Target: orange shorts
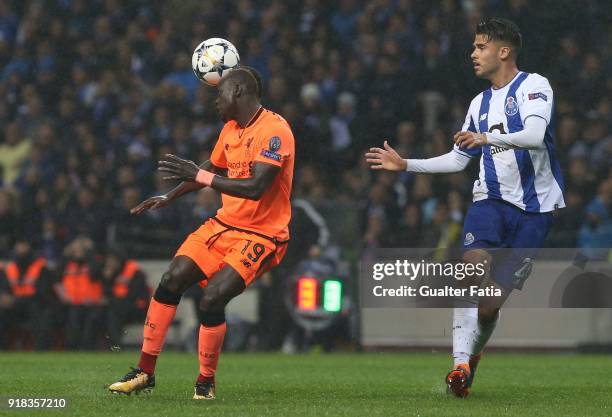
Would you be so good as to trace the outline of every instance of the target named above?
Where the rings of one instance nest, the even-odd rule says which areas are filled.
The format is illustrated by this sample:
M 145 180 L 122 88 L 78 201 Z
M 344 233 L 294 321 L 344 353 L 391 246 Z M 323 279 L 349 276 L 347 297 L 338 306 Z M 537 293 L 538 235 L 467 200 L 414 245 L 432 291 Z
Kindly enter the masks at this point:
M 275 266 L 279 265 L 287 250 L 287 243 L 280 243 L 276 244 L 271 240 L 259 235 L 229 228 L 222 224 L 216 218 L 210 218 L 194 232 L 190 234 L 177 251 L 175 256 L 187 256 L 197 264 L 210 281 L 225 265 L 229 265 L 238 272 L 248 286 L 258 277 Z M 208 283 L 204 280 L 199 283 L 203 287 Z

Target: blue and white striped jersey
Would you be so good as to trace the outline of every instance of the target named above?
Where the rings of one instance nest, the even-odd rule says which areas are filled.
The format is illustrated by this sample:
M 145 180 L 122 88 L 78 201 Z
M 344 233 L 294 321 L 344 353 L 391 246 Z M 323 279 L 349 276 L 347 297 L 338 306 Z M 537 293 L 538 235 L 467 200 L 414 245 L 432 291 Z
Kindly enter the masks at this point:
M 562 192 L 563 181 L 559 163 L 555 154 L 552 132 L 553 91 L 547 79 L 541 75 L 519 72 L 511 82 L 501 89 L 490 88 L 481 93 L 472 100 L 462 130 L 477 132 L 497 132 L 503 134 L 521 131 L 527 117 L 541 117 L 548 123 L 542 148 L 534 150 L 520 149 L 510 149 L 488 144 L 474 149 L 460 149 L 455 145 L 454 150 L 472 158 L 480 156 L 480 174 L 473 187 L 473 200 L 496 199 L 504 200 L 528 212 L 548 212 L 565 206 Z

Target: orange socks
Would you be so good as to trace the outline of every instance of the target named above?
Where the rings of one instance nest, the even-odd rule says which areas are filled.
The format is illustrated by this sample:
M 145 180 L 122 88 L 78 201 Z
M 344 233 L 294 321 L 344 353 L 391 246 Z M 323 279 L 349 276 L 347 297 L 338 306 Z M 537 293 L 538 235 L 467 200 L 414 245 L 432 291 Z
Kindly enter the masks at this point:
M 168 329 L 174 318 L 177 309 L 177 305 L 164 304 L 152 299 L 148 309 L 146 320 L 144 326 L 144 338 L 141 357 L 139 364 L 139 368 L 143 369 L 147 373 L 154 374 L 155 362 L 163 347 Z
M 144 340 L 140 359 L 138 367 L 148 374 L 154 373 L 157 358 L 162 350 L 169 327 L 173 320 L 177 309 L 177 305 L 162 303 L 153 298 L 150 303 L 144 327 Z M 200 366 L 200 375 L 198 380 L 208 380 L 214 383 L 214 378 L 227 327 L 226 325 L 224 313 L 214 313 L 214 320 L 209 321 L 214 325 L 210 326 L 200 325 L 198 354 Z
M 199 344 L 198 353 L 200 365 L 200 376 L 209 379 L 213 379 L 215 374 L 226 331 L 226 323 L 224 322 L 216 326 L 208 327 L 200 324 L 199 339 Z

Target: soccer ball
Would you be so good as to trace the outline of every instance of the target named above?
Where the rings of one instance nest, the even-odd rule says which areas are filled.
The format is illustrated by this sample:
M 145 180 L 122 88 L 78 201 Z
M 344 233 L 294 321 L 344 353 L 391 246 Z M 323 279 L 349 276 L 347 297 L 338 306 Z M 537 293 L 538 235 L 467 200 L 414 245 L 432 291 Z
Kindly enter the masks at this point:
M 195 49 L 192 56 L 192 68 L 197 78 L 208 85 L 216 86 L 227 72 L 239 64 L 240 58 L 237 50 L 233 44 L 226 40 L 221 38 L 210 38 L 199 44 Z

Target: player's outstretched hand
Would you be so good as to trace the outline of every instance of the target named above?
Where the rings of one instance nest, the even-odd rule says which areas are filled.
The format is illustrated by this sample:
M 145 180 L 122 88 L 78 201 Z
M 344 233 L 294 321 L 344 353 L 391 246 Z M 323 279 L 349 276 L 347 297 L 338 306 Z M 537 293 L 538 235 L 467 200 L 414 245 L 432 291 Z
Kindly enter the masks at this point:
M 192 161 L 183 159 L 171 154 L 166 154 L 158 164 L 158 170 L 168 174 L 162 178 L 165 180 L 177 180 L 195 182 L 197 174 L 200 168 Z
M 370 164 L 370 168 L 376 170 L 403 171 L 407 169 L 407 162 L 390 146 L 386 140 L 384 142 L 384 149 L 374 147 L 369 149 L 371 151 L 365 154 L 366 162 Z
M 461 131 L 454 134 L 454 141 L 459 148 L 464 148 L 471 149 L 475 147 L 487 145 L 487 138 L 485 134 L 475 132 L 467 131 Z
M 147 210 L 152 209 L 156 209 L 164 207 L 169 204 L 170 200 L 166 195 L 161 195 L 159 196 L 154 196 L 147 199 L 139 204 L 135 207 L 130 210 L 130 214 L 139 214 Z

